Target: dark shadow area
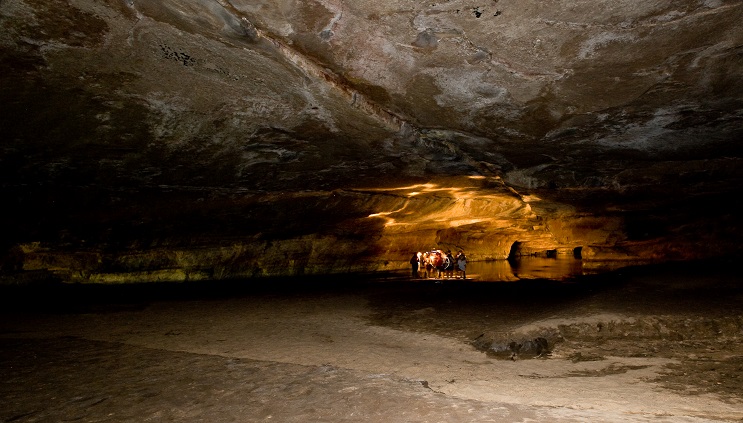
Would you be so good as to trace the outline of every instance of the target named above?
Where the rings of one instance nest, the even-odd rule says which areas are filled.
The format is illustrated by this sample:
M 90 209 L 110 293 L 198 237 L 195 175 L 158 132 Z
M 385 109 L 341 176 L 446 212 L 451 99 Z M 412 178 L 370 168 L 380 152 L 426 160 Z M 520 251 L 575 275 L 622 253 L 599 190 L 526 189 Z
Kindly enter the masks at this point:
M 359 274 L 263 278 L 246 280 L 202 281 L 194 282 L 148 282 L 129 284 L 108 285 L 98 284 L 71 284 L 50 280 L 43 281 L 32 284 L 0 286 L 0 306 L 3 311 L 13 312 L 48 313 L 84 313 L 90 311 L 101 312 L 143 308 L 154 302 L 205 301 L 218 301 L 232 298 L 289 296 L 294 297 L 348 293 L 362 293 L 375 288 L 383 289 L 391 284 L 399 284 L 400 275 L 395 273 L 379 273 L 374 275 Z
M 579 276 L 558 280 L 535 278 L 508 282 L 447 279 L 410 280 L 406 272 L 389 272 L 234 280 L 173 283 L 146 283 L 113 285 L 60 283 L 52 280 L 20 285 L 0 286 L 0 305 L 3 311 L 25 311 L 37 313 L 75 313 L 93 309 L 103 311 L 108 309 L 145 307 L 148 303 L 166 301 L 219 300 L 252 296 L 288 296 L 295 297 L 319 295 L 356 294 L 367 296 L 373 305 L 390 310 L 411 310 L 435 305 L 450 310 L 458 310 L 471 315 L 508 315 L 521 314 L 531 317 L 601 294 L 595 305 L 605 311 L 652 311 L 662 307 L 673 313 L 672 303 L 684 304 L 687 309 L 697 303 L 714 300 L 718 305 L 710 309 L 708 304 L 701 305 L 699 310 L 710 313 L 725 312 L 726 307 L 739 308 L 743 285 L 737 284 L 739 271 L 732 260 L 707 260 L 695 262 L 686 262 L 630 267 L 600 275 Z M 631 302 L 615 302 L 613 298 L 628 295 L 635 299 Z
M 522 244 L 522 242 L 517 241 L 512 244 L 508 256 L 508 260 L 510 261 L 518 259 L 522 254 L 521 250 Z

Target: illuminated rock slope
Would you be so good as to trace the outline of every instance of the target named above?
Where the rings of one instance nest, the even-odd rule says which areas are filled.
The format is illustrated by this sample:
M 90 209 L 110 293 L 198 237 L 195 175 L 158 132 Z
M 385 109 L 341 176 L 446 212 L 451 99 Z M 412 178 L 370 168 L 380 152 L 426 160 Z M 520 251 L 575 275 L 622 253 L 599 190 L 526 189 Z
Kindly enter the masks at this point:
M 425 3 L 390 0 L 372 2 L 201 0 L 3 0 L 0 4 L 0 101 L 2 196 L 4 200 L 2 275 L 10 281 L 52 273 L 65 280 L 104 282 L 201 279 L 377 271 L 404 268 L 410 252 L 427 248 L 464 249 L 471 260 L 504 259 L 511 253 L 548 255 L 580 253 L 585 261 L 649 262 L 739 255 L 743 121 L 743 4 L 735 0 L 653 1 L 442 1 Z

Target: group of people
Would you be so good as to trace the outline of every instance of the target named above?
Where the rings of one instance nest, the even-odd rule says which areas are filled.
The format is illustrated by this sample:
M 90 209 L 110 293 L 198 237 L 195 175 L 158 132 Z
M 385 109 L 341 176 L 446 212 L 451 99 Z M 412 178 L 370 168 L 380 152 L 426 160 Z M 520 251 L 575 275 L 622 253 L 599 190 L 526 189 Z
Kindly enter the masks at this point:
M 425 253 L 418 252 L 413 254 L 410 260 L 413 278 L 435 278 L 439 279 L 448 278 L 457 278 L 466 279 L 466 269 L 467 259 L 463 252 L 459 251 L 455 257 L 451 251 L 444 252 L 441 250 L 433 250 Z

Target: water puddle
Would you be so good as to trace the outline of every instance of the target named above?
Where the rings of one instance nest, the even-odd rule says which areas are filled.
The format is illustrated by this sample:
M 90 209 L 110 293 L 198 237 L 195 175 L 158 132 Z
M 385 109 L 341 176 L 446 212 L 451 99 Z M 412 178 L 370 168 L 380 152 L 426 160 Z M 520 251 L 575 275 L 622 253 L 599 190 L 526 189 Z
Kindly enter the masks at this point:
M 504 260 L 477 262 L 470 262 L 467 267 L 467 277 L 477 281 L 517 281 L 527 279 L 539 279 L 562 280 L 573 278 L 584 274 L 583 261 L 572 257 L 545 258 L 539 257 L 522 257 L 512 261 Z

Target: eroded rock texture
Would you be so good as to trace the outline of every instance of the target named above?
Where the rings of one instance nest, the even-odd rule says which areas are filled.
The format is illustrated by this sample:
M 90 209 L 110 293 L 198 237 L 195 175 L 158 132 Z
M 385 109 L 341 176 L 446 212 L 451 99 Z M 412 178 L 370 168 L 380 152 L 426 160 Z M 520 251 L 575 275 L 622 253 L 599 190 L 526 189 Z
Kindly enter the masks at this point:
M 466 250 L 470 259 L 505 259 L 517 244 L 520 254 L 581 253 L 584 261 L 665 261 L 740 254 L 741 140 L 743 136 L 743 6 L 738 0 L 630 1 L 445 0 L 424 3 L 405 1 L 280 0 L 1 0 L 0 5 L 0 102 L 2 195 L 6 217 L 2 221 L 3 273 L 13 280 L 36 271 L 54 273 L 69 281 L 175 280 L 376 271 L 403 268 L 411 251 L 435 247 Z

